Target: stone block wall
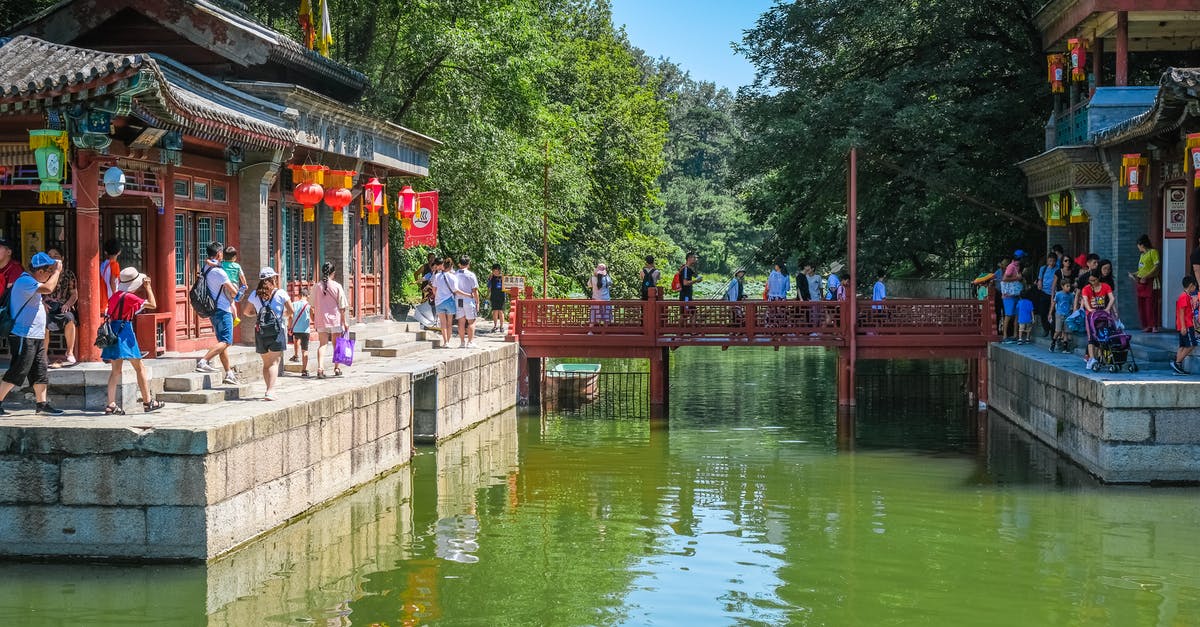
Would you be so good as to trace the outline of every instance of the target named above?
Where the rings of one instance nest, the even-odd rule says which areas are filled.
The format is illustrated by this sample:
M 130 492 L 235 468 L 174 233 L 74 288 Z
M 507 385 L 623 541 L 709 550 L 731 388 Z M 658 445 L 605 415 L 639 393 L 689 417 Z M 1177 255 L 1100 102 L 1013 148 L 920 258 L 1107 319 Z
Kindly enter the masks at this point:
M 482 352 L 473 352 L 460 358 L 445 361 L 438 366 L 437 398 L 437 429 L 435 438 L 439 441 L 465 430 L 486 419 L 514 406 L 517 398 L 516 380 L 518 346 L 511 342 L 493 350 Z
M 219 555 L 411 459 L 411 397 L 408 377 L 368 375 L 306 392 L 290 404 L 258 404 L 241 416 L 229 416 L 230 408 L 198 411 L 172 428 L 107 428 L 85 425 L 0 427 L 0 520 L 0 555 L 202 560 Z
M 1200 381 L 1174 380 L 1145 380 L 1123 374 L 1121 379 L 1083 373 L 1038 360 L 995 344 L 989 350 L 989 402 L 992 408 L 1104 481 L 1113 483 L 1200 482 L 1200 410 L 1194 401 L 1200 394 Z M 1076 366 L 1079 360 L 1065 357 Z

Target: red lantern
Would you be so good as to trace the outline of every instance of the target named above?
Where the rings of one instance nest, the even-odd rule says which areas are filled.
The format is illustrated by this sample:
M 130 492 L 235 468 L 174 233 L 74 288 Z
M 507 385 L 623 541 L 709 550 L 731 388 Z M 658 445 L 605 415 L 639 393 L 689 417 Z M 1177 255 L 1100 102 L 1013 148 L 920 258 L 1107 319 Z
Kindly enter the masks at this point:
M 1071 71 L 1071 79 L 1075 82 L 1084 82 L 1087 80 L 1086 59 L 1086 43 L 1083 39 L 1073 38 L 1068 40 L 1068 48 Z
M 364 186 L 363 201 L 369 214 L 368 220 L 368 224 L 378 224 L 378 214 L 385 201 L 385 185 L 379 181 L 377 177 L 372 177 Z
M 410 186 L 405 185 L 400 192 L 400 204 L 401 208 L 400 212 L 402 228 L 407 232 L 412 226 L 412 222 L 416 212 L 415 203 L 417 194 Z
M 344 218 L 343 209 L 353 200 L 353 195 L 349 189 L 343 188 L 335 188 L 324 191 L 324 202 L 334 211 L 332 219 L 333 224 L 338 225 L 344 224 Z
M 314 183 L 302 183 L 294 187 L 293 194 L 295 199 L 303 208 L 303 222 L 313 222 L 315 219 L 315 205 L 321 202 L 324 197 L 324 190 L 321 185 Z
M 1193 133 L 1186 136 L 1186 143 L 1184 159 L 1184 172 L 1192 171 L 1194 175 L 1194 188 L 1200 188 L 1200 133 Z
M 1064 85 L 1067 61 L 1064 55 L 1060 54 L 1053 54 L 1047 56 L 1048 72 L 1048 81 L 1051 84 L 1053 93 L 1064 93 L 1066 89 Z

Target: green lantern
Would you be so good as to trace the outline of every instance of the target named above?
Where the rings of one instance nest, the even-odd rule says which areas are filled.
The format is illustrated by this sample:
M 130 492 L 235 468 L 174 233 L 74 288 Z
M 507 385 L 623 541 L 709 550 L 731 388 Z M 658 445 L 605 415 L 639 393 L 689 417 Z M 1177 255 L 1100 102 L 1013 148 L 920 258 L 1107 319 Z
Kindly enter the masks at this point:
M 1055 193 L 1049 196 L 1046 209 L 1046 226 L 1067 226 L 1066 218 L 1067 212 L 1063 210 L 1066 199 L 1062 195 Z
M 49 129 L 29 130 L 29 144 L 34 153 L 40 181 L 39 196 L 39 204 L 63 204 L 62 182 L 66 177 L 67 164 L 66 160 L 69 143 L 67 131 Z

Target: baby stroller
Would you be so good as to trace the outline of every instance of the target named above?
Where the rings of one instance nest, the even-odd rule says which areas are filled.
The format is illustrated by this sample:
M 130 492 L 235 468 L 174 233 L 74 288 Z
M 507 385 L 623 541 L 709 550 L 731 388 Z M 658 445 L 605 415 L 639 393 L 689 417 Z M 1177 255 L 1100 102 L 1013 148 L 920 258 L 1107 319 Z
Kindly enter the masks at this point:
M 1130 346 L 1130 336 L 1121 329 L 1117 320 L 1113 315 L 1106 311 L 1101 310 L 1090 313 L 1087 320 L 1087 329 L 1089 340 L 1093 340 L 1097 343 L 1096 360 L 1091 366 L 1093 371 L 1100 371 L 1102 367 L 1107 367 L 1110 372 L 1115 373 L 1120 371 L 1123 366 L 1131 373 L 1139 371 Z

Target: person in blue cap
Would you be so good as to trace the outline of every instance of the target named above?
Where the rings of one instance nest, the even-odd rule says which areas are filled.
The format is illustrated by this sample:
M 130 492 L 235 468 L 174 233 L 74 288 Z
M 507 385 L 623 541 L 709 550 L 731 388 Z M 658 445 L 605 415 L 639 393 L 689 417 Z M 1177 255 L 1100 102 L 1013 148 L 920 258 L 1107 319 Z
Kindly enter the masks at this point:
M 44 295 L 54 292 L 62 274 L 63 265 L 42 251 L 32 256 L 29 272 L 24 273 L 13 283 L 9 293 L 9 307 L 14 323 L 8 340 L 11 357 L 9 367 L 0 381 L 0 403 L 11 390 L 27 380 L 33 386 L 36 400 L 35 410 L 37 414 L 60 415 L 65 412 L 50 405 L 47 398 L 48 366 L 44 340 L 46 331 L 46 312 L 42 300 Z M 8 414 L 0 404 L 0 416 Z

